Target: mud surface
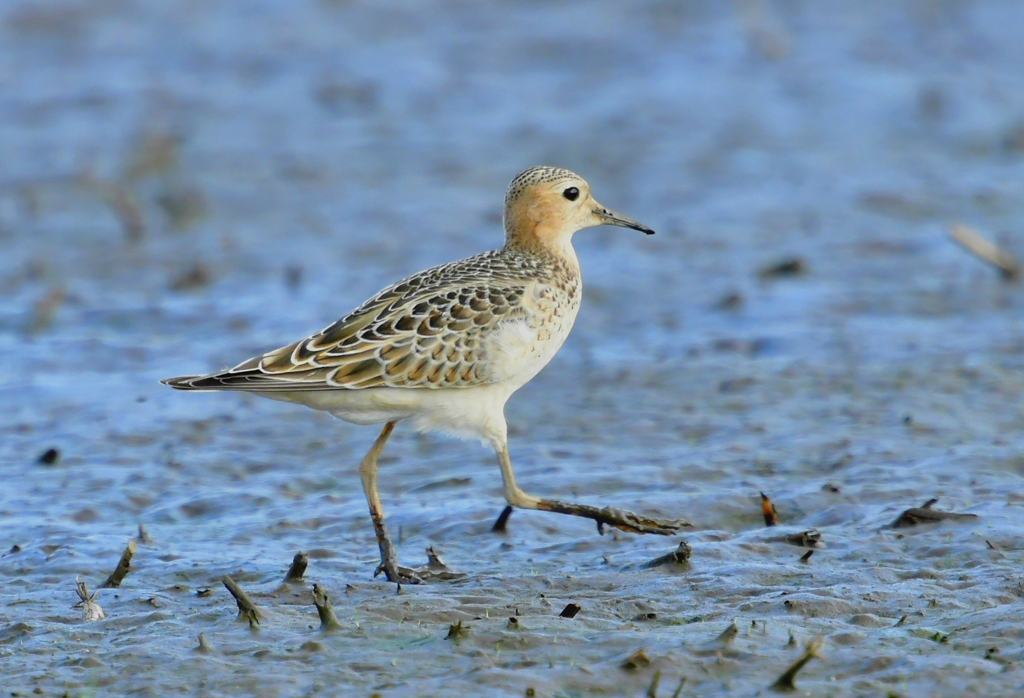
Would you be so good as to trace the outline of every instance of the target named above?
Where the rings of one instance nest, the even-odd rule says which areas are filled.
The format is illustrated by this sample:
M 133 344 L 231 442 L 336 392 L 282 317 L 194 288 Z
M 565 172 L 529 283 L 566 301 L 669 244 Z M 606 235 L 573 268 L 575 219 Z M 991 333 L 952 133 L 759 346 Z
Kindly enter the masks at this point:
M 1024 292 L 954 246 L 945 234 L 962 220 L 1018 252 L 1024 202 L 1024 4 L 1007 2 L 820 3 L 816 2 L 188 2 L 11 0 L 0 7 L 0 527 L 0 672 L 11 695 L 514 696 L 643 696 L 660 670 L 658 695 L 705 696 L 763 695 L 812 637 L 824 637 L 823 653 L 796 677 L 800 693 L 817 696 L 1014 696 L 1024 683 L 1021 566 L 1024 559 Z M 504 504 L 494 455 L 477 445 L 397 430 L 382 462 L 382 494 L 404 563 L 421 565 L 431 544 L 466 578 L 403 590 L 371 577 L 377 551 L 356 468 L 376 434 L 297 407 L 236 395 L 183 395 L 158 385 L 160 377 L 217 369 L 320 328 L 401 275 L 499 245 L 503 189 L 517 171 L 540 162 L 569 167 L 588 177 L 601 201 L 656 228 L 658 237 L 600 228 L 577 236 L 587 291 L 578 326 L 560 356 L 508 405 L 520 483 L 527 491 L 693 520 L 696 529 L 676 539 L 598 533 L 590 523 L 540 512 L 514 512 L 504 536 L 488 530 Z M 107 619 L 87 624 L 74 604 L 77 575 L 94 588 L 109 575 L 140 521 L 149 531 L 121 588 L 98 593 Z M 936 508 L 979 517 L 888 529 L 901 512 L 938 496 Z M 242 622 L 220 579 L 230 573 L 266 613 L 257 631 Z M 313 581 L 329 591 L 342 628 L 322 634 L 312 600 Z M 278 589 L 295 552 L 309 553 L 307 584 Z M 644 567 L 683 540 L 693 548 L 688 567 Z M 822 541 L 809 560 L 784 538 L 813 528 Z M 782 525 L 764 528 L 759 491 L 774 499 Z M 570 601 L 583 608 L 573 619 L 558 617 Z M 641 648 L 651 663 L 622 664 Z M 469 632 L 445 639 L 456 622 Z M 735 621 L 735 638 L 716 640 Z

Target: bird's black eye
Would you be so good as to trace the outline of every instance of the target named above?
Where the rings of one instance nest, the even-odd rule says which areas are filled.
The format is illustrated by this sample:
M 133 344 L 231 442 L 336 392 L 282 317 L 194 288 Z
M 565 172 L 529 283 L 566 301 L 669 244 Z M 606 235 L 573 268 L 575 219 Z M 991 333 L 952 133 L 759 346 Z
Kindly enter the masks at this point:
M 567 200 L 571 201 L 575 201 L 579 196 L 579 189 L 576 187 L 570 187 L 564 190 L 563 195 Z

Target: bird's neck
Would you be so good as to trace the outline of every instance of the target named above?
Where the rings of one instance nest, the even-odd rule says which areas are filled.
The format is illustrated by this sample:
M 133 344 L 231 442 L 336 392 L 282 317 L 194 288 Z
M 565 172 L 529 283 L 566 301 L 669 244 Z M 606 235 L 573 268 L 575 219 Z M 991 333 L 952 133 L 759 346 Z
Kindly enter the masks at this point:
M 566 236 L 564 245 L 521 244 L 521 240 L 509 238 L 502 250 L 503 254 L 528 260 L 530 266 L 536 268 L 554 284 L 572 295 L 578 294 L 582 286 L 582 277 L 579 261 L 571 242 L 571 236 Z
M 573 233 L 541 222 L 525 220 L 518 220 L 516 225 L 506 225 L 506 242 L 505 247 L 523 253 L 545 258 L 559 258 L 578 268 L 578 260 L 572 244 Z

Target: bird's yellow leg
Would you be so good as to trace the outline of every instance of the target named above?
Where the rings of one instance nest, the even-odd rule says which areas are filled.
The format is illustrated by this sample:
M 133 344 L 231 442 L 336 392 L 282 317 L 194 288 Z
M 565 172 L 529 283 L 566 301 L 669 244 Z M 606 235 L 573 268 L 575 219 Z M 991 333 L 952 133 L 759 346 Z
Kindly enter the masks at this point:
M 389 581 L 396 583 L 418 583 L 422 581 L 413 571 L 398 565 L 396 552 L 385 525 L 384 512 L 378 489 L 378 460 L 395 426 L 395 422 L 388 422 L 361 463 L 360 470 L 364 492 L 368 503 L 380 551 L 381 562 L 374 573 L 374 577 L 383 571 Z
M 624 530 L 636 533 L 664 535 L 673 535 L 683 528 L 691 526 L 689 522 L 678 520 L 661 520 L 645 517 L 631 512 L 609 507 L 602 508 L 535 497 L 527 494 L 517 485 L 507 441 L 499 441 L 495 446 L 501 468 L 506 499 L 511 506 L 527 509 L 535 509 L 594 519 L 597 523 L 599 532 L 603 533 L 603 525 L 609 525 Z

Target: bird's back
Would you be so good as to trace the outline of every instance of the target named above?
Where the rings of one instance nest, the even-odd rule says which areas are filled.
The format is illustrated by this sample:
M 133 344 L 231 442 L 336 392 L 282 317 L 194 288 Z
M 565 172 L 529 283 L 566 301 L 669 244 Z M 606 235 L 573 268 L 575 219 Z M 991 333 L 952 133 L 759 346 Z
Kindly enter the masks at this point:
M 164 383 L 182 390 L 238 390 L 254 392 L 285 392 L 384 388 L 422 389 L 463 388 L 505 382 L 516 383 L 514 390 L 534 376 L 553 356 L 568 335 L 578 311 L 581 292 L 579 269 L 575 256 L 569 259 L 534 254 L 507 247 L 425 270 L 378 293 L 348 315 L 310 337 L 250 359 L 224 372 L 168 379 Z

